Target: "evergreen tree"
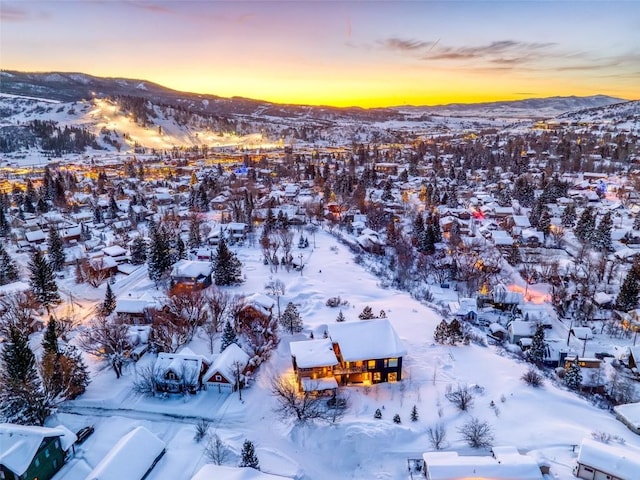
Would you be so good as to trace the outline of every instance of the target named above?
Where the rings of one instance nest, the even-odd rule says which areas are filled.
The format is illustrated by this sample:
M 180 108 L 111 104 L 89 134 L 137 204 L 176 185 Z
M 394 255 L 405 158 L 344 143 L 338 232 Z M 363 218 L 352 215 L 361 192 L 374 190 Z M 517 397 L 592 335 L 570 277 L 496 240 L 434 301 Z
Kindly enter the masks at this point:
M 133 241 L 130 248 L 131 259 L 130 260 L 132 265 L 141 265 L 146 261 L 147 257 L 147 244 L 142 235 L 138 235 Z
M 395 414 L 393 418 L 393 422 L 397 424 L 400 424 L 401 422 L 401 418 L 399 414 Z
M 62 356 L 67 362 L 69 375 L 67 399 L 73 399 L 85 392 L 86 388 L 89 384 L 91 380 L 89 372 L 87 367 L 83 360 L 81 352 L 74 345 L 67 345 L 62 352 Z
M 443 344 L 448 343 L 449 339 L 449 326 L 447 322 L 443 319 L 436 327 L 434 334 L 434 341 L 439 344 Z
M 57 355 L 59 353 L 58 338 L 58 328 L 57 323 L 54 317 L 50 316 L 45 332 L 43 336 L 42 344 L 43 350 L 45 354 L 50 353 Z
M 224 326 L 222 339 L 221 342 L 221 352 L 225 350 L 227 347 L 233 343 L 237 343 L 237 336 L 235 331 L 231 324 L 227 321 Z
M 49 414 L 49 410 L 36 367 L 35 357 L 28 344 L 28 337 L 12 326 L 9 331 L 8 340 L 4 347 L 0 356 L 0 420 L 6 422 L 27 425 L 43 425 L 44 421 Z
M 29 264 L 30 276 L 29 282 L 31 287 L 32 292 L 39 303 L 49 310 L 50 306 L 60 301 L 57 285 L 55 281 L 53 269 L 49 263 L 37 248 L 32 257 Z
M 633 228 L 635 230 L 640 230 L 640 211 L 638 211 L 634 219 Z
M 640 285 L 638 279 L 637 269 L 632 267 L 628 272 L 622 284 L 616 299 L 615 308 L 620 311 L 627 312 L 635 309 L 638 303 L 638 296 L 640 292 Z
M 48 244 L 48 256 L 49 262 L 54 271 L 60 271 L 64 268 L 65 258 L 62 239 L 60 238 L 58 230 L 53 226 L 49 229 Z
M 15 281 L 19 278 L 17 265 L 14 261 L 9 255 L 4 248 L 4 246 L 0 243 L 0 285 L 4 285 Z
M 454 346 L 458 342 L 463 340 L 463 335 L 462 328 L 459 321 L 455 317 L 449 325 L 449 343 Z
M 538 222 L 538 230 L 543 233 L 545 239 L 547 238 L 550 232 L 551 226 L 551 216 L 549 208 L 545 204 L 541 210 L 540 216 Z
M 417 407 L 418 406 L 414 405 L 411 412 L 410 417 L 410 418 L 412 422 L 416 422 L 417 421 L 419 417 L 418 414 Z
M 363 320 L 367 320 L 376 318 L 371 308 L 368 304 L 359 315 L 359 319 Z
M 253 468 L 260 471 L 259 461 L 255 453 L 255 448 L 252 442 L 248 440 L 245 440 L 243 446 L 241 454 L 241 461 L 238 467 L 246 467 Z
M 157 286 L 166 275 L 173 263 L 171 254 L 170 243 L 170 239 L 168 233 L 162 226 L 156 226 L 153 222 L 149 227 L 150 244 L 147 257 L 149 278 L 154 281 Z
M 105 297 L 102 303 L 99 308 L 99 313 L 105 317 L 111 314 L 115 310 L 116 306 L 116 298 L 108 282 L 105 293 Z
M 374 414 L 374 418 L 377 419 L 381 419 L 382 417 L 382 413 L 380 409 L 378 408 L 377 408 Z
M 511 247 L 507 256 L 506 260 L 511 266 L 515 266 L 521 263 L 522 259 L 520 251 L 518 246 L 515 242 Z
M 303 323 L 299 313 L 296 306 L 291 302 L 289 302 L 286 307 L 280 319 L 281 325 L 291 334 L 298 333 L 302 331 L 303 327 Z
M 544 336 L 544 328 L 542 325 L 538 325 L 536 329 L 535 333 L 532 339 L 532 343 L 530 348 L 527 352 L 527 356 L 531 362 L 537 365 L 542 365 L 544 358 L 545 349 Z
M 4 207 L 0 207 L 0 237 L 6 237 L 10 232 L 11 228 L 6 215 L 5 209 Z
M 604 252 L 611 250 L 612 242 L 611 232 L 613 227 L 613 223 L 611 213 L 607 212 L 602 218 L 592 236 L 591 243 L 595 249 Z
M 346 320 L 344 315 L 342 311 L 343 310 L 340 310 L 338 315 L 336 319 L 336 322 L 344 322 Z
M 580 390 L 582 383 L 582 377 L 581 368 L 578 362 L 577 355 L 575 359 L 571 364 L 565 373 L 564 382 L 566 386 L 572 390 Z
M 573 228 L 577 217 L 576 211 L 575 204 L 571 203 L 565 208 L 562 214 L 561 221 L 562 227 Z
M 202 240 L 200 231 L 202 223 L 202 220 L 198 214 L 192 213 L 189 218 L 189 231 L 188 244 L 190 248 L 199 248 L 202 244 Z
M 595 213 L 593 207 L 587 207 L 582 213 L 574 230 L 575 237 L 582 242 L 586 243 L 590 242 L 593 236 L 595 228 Z
M 229 250 L 224 239 L 220 239 L 214 263 L 214 280 L 216 285 L 231 285 L 241 283 L 241 269 L 242 265 L 233 252 Z

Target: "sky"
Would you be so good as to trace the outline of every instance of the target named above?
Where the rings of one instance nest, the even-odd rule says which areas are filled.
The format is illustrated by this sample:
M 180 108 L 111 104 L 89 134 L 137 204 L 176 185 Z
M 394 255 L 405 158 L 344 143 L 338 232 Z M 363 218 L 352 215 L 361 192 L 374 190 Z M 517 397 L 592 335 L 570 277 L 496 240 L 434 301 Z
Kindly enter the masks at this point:
M 536 97 L 605 94 L 627 99 L 640 99 L 640 1 L 481 1 L 272 1 L 142 1 L 82 0 L 0 1 L 0 67 L 7 70 L 81 72 L 99 76 L 143 79 L 179 90 L 230 97 L 240 96 L 282 103 L 374 107 L 398 105 L 428 105 L 522 99 Z

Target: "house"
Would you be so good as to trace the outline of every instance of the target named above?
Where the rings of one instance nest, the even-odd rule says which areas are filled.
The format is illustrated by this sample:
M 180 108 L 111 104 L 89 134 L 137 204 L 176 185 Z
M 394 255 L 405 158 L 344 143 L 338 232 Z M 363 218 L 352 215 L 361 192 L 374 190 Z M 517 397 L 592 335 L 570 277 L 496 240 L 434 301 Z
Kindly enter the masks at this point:
M 272 318 L 274 306 L 276 302 L 265 294 L 259 293 L 255 293 L 245 299 L 246 304 L 236 313 L 236 328 L 240 331 L 248 327 L 259 325 L 267 325 Z
M 145 479 L 166 451 L 166 444 L 146 428 L 140 426 L 123 436 L 89 474 L 85 480 L 141 480 Z
M 477 303 L 476 299 L 472 298 L 462 298 L 457 302 L 449 302 L 449 307 L 451 314 L 455 316 L 459 320 L 463 321 L 476 322 L 478 315 L 478 310 Z
M 375 319 L 352 322 L 342 322 L 329 325 L 328 334 L 333 343 L 335 353 L 339 363 L 333 370 L 336 381 L 343 385 L 354 383 L 367 384 L 385 382 L 394 382 L 402 380 L 402 358 L 407 352 L 388 319 Z
M 627 366 L 631 369 L 640 369 L 640 346 L 629 347 L 629 353 L 627 361 Z
M 590 439 L 584 439 L 581 444 L 574 473 L 576 477 L 586 480 L 637 480 L 640 469 L 640 450 L 629 446 L 606 444 Z
M 29 479 L 48 480 L 52 478 L 58 470 L 62 467 L 69 456 L 69 452 L 78 437 L 64 426 L 53 427 L 27 426 L 3 423 L 0 426 L 0 478 L 4 480 L 18 480 Z
M 209 363 L 207 359 L 201 355 L 197 355 L 188 348 L 183 348 L 180 353 L 159 353 L 155 363 L 154 368 L 158 375 L 158 390 L 163 392 L 174 393 L 194 393 L 202 387 L 202 378 Z
M 614 411 L 617 419 L 627 426 L 631 430 L 635 433 L 640 435 L 640 402 L 633 403 L 620 405 L 614 407 Z
M 119 298 L 116 302 L 115 312 L 119 320 L 123 320 L 135 324 L 144 324 L 149 323 L 151 319 L 148 313 L 149 309 L 156 305 L 154 302 L 140 298 L 139 299 L 127 298 Z
M 328 328 L 328 338 L 324 339 L 289 342 L 293 365 L 300 388 L 305 391 L 324 391 L 336 389 L 338 385 L 357 384 L 371 385 L 375 383 L 400 381 L 402 377 L 402 357 L 407 353 L 388 319 L 375 319 L 355 322 L 331 324 Z
M 509 337 L 509 342 L 515 344 L 524 338 L 529 338 L 533 337 L 534 332 L 535 328 L 535 324 L 532 322 L 518 320 L 514 320 L 509 323 L 507 329 Z
M 171 280 L 176 287 L 180 287 L 188 289 L 200 289 L 205 288 L 211 285 L 212 281 L 213 266 L 211 262 L 195 261 L 182 259 L 175 263 L 171 272 Z
M 542 468 L 533 457 L 519 453 L 516 447 L 508 446 L 502 447 L 492 447 L 492 456 L 462 456 L 455 452 L 427 452 L 423 454 L 424 472 L 427 480 L 456 480 L 467 478 L 477 480 L 543 480 Z
M 289 345 L 292 358 L 293 367 L 298 381 L 299 387 L 302 391 L 328 391 L 337 389 L 338 385 L 334 375 L 333 370 L 339 363 L 335 353 L 333 343 L 330 338 L 292 342 Z
M 581 383 L 581 387 L 583 390 L 603 392 L 606 379 L 601 370 L 602 360 L 595 358 L 577 357 L 579 367 L 580 365 L 582 379 Z M 567 355 L 564 360 L 564 367 L 566 371 L 576 359 L 576 355 Z
M 207 390 L 213 390 L 219 393 L 230 393 L 234 391 L 238 388 L 237 381 L 241 381 L 238 377 L 245 373 L 250 358 L 248 354 L 241 349 L 237 344 L 232 343 L 214 359 L 210 367 L 203 376 L 203 384 Z

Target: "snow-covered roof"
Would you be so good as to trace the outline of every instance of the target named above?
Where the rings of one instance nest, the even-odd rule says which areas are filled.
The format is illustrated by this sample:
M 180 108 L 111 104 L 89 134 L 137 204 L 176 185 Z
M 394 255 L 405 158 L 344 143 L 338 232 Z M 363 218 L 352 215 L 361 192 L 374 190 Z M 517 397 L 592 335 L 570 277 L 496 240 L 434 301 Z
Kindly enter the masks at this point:
M 122 247 L 118 245 L 111 245 L 113 246 L 106 247 L 102 249 L 102 252 L 106 255 L 113 257 L 115 257 L 122 256 L 127 254 L 127 251 Z
M 26 426 L 7 423 L 2 423 L 0 426 L 0 464 L 8 468 L 10 471 L 19 476 L 25 472 L 31 463 L 39 448 L 45 438 L 54 437 L 60 437 L 62 449 L 66 451 L 75 442 L 77 438 L 75 434 L 62 425 L 54 428 L 35 426 Z
M 593 333 L 591 329 L 587 327 L 572 327 L 572 332 L 575 337 L 581 340 L 587 339 L 588 340 L 593 338 Z
M 154 304 L 148 300 L 140 299 L 131 299 L 126 298 L 122 299 L 118 299 L 116 303 L 115 313 L 132 314 L 140 314 L 144 313 L 145 309 Z
M 623 479 L 631 480 L 637 478 L 640 471 L 640 450 L 627 446 L 609 444 L 605 444 L 591 439 L 585 438 L 582 442 L 577 461 L 578 463 L 589 466 L 613 476 Z
M 525 336 L 533 335 L 533 331 L 536 325 L 532 322 L 516 320 L 510 322 L 508 326 L 509 331 L 514 335 Z
M 182 277 L 197 278 L 201 276 L 207 276 L 211 274 L 213 270 L 211 262 L 186 260 L 182 259 L 174 264 L 171 274 L 172 277 Z
M 302 386 L 302 390 L 306 392 L 321 391 L 337 389 L 338 388 L 338 384 L 335 377 L 329 377 L 313 379 L 308 377 L 302 377 L 301 380 Z
M 526 455 L 522 455 L 513 447 L 493 447 L 494 456 L 461 456 L 456 452 L 425 452 L 423 456 L 428 474 L 429 480 L 449 480 L 461 478 L 466 478 L 500 480 L 543 480 L 539 466 L 535 459 Z
M 126 479 L 135 480 L 143 478 L 158 457 L 164 452 L 166 444 L 146 428 L 139 426 L 121 438 L 86 478 L 86 480 L 121 480 Z
M 209 463 L 204 465 L 200 469 L 190 480 L 209 480 L 213 479 L 236 480 L 282 480 L 290 477 L 277 476 L 262 472 L 253 468 L 239 467 L 221 466 Z
M 344 322 L 328 325 L 328 332 L 331 339 L 338 344 L 344 361 L 351 361 L 400 357 L 406 355 L 406 351 L 399 337 L 388 319 L 376 319 L 374 320 L 365 320 L 354 322 Z
M 41 230 L 35 230 L 33 231 L 29 231 L 25 232 L 25 237 L 27 241 L 32 242 L 41 241 L 45 239 L 46 237 L 45 233 Z
M 190 349 L 185 348 L 179 353 L 169 353 L 163 352 L 159 353 L 155 363 L 155 368 L 163 374 L 170 371 L 181 377 L 197 379 L 202 369 L 203 356 L 194 354 Z
M 290 342 L 289 346 L 292 356 L 296 358 L 296 363 L 299 368 L 309 368 L 327 366 L 334 366 L 338 364 L 331 339 L 327 339 L 307 340 Z
M 205 381 L 210 381 L 212 375 L 213 375 L 217 372 L 225 376 L 226 380 L 232 380 L 234 377 L 234 365 L 237 361 L 242 365 L 240 372 L 242 373 L 250 359 L 249 355 L 236 344 L 232 343 L 217 356 L 204 376 Z
M 620 405 L 614 407 L 614 411 L 637 429 L 640 429 L 640 402 L 635 402 L 637 403 L 632 403 Z

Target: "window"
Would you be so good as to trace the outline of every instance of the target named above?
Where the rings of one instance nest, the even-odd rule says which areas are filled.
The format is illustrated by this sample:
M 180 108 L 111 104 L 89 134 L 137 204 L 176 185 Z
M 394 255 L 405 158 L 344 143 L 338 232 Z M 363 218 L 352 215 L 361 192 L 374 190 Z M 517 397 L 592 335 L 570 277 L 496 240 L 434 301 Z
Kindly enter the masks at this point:
M 40 463 L 40 459 L 36 457 L 35 460 L 34 465 L 36 466 L 34 467 L 39 467 Z
M 215 381 L 222 381 L 222 376 L 218 374 L 216 374 L 215 377 Z
M 374 370 L 376 367 L 376 360 L 370 360 L 367 362 L 367 366 L 368 370 Z
M 388 367 L 390 368 L 394 368 L 398 367 L 398 358 L 391 358 L 389 359 L 388 360 Z
M 177 377 L 175 373 L 171 371 L 169 371 L 166 375 L 167 380 L 177 380 Z
M 380 382 L 381 380 L 381 373 L 379 372 L 374 372 L 373 375 L 373 381 L 376 382 Z
M 48 446 L 45 450 L 45 456 L 47 459 L 50 455 L 49 449 Z
M 397 380 L 397 374 L 396 372 L 392 372 L 390 373 L 389 373 L 387 378 L 388 380 L 388 382 L 396 382 Z

